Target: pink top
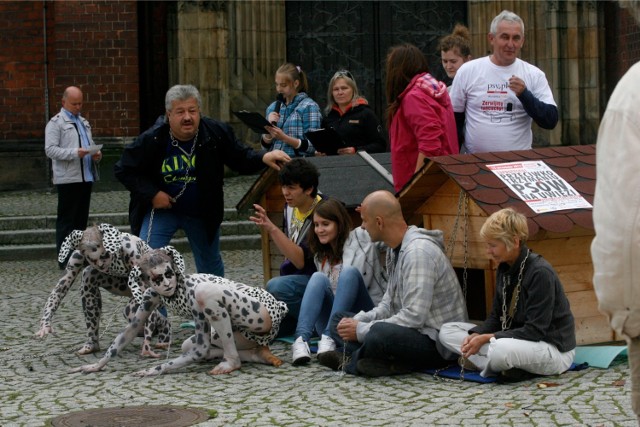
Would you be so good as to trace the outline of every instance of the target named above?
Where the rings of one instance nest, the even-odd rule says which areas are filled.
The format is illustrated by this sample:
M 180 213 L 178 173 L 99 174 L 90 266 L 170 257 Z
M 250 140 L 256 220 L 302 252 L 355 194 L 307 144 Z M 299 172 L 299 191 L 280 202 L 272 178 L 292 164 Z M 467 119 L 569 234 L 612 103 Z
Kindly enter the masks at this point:
M 447 89 L 445 84 L 435 79 L 428 73 L 424 73 L 415 76 L 399 96 L 400 104 L 391 122 L 390 131 L 392 166 L 395 192 L 399 192 L 414 174 L 419 153 L 427 157 L 432 157 L 459 153 L 459 148 L 454 113 Z

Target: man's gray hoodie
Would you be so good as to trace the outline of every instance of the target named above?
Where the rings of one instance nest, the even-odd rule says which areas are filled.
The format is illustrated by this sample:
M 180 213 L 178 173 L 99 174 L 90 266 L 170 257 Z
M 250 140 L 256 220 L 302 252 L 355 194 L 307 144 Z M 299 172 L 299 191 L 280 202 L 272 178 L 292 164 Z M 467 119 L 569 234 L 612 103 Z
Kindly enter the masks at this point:
M 443 233 L 439 230 L 427 230 L 409 225 L 399 248 L 391 249 L 387 252 L 386 266 L 388 274 L 388 287 L 380 303 L 370 311 L 358 313 L 354 318 L 359 321 L 357 328 L 358 341 L 362 342 L 374 322 L 387 322 L 414 329 L 436 341 L 438 332 L 443 323 L 467 321 L 467 311 L 462 291 L 452 266 L 444 251 Z

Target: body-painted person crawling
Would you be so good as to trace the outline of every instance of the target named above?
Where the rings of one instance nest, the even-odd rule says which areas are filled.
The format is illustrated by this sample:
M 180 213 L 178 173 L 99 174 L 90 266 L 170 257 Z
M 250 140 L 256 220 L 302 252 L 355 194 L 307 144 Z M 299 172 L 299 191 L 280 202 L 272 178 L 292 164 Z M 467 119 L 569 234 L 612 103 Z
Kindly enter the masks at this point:
M 131 297 L 131 292 L 128 286 L 129 273 L 143 254 L 151 249 L 145 242 L 136 236 L 122 232 L 111 225 L 105 223 L 88 227 L 86 230 L 75 230 L 63 241 L 59 255 L 59 262 L 69 258 L 64 273 L 50 294 L 44 307 L 40 327 L 35 336 L 41 338 L 54 332 L 52 324 L 52 318 L 82 269 L 80 292 L 88 337 L 86 343 L 76 352 L 81 355 L 93 353 L 99 351 L 99 331 L 102 303 L 101 288 L 115 295 Z M 158 334 L 158 342 L 155 348 L 167 348 L 169 342 L 170 324 L 167 318 L 156 311 L 145 324 L 143 346 L 141 354 L 144 356 L 159 357 L 151 348 L 151 341 L 153 334 Z M 130 319 L 137 309 L 136 303 L 132 298 L 124 309 L 124 316 Z
M 139 264 L 132 272 L 130 286 L 134 295 L 141 303 L 132 321 L 116 338 L 103 357 L 97 363 L 76 368 L 71 372 L 96 372 L 102 370 L 111 358 L 119 354 L 136 335 L 138 330 L 153 310 L 161 304 L 165 304 L 175 315 L 195 318 L 195 334 L 183 342 L 181 356 L 155 367 L 136 372 L 135 376 L 146 376 L 157 375 L 180 368 L 190 363 L 205 360 L 222 359 L 209 373 L 213 375 L 228 373 L 241 368 L 241 362 L 255 362 L 280 366 L 283 362 L 271 353 L 268 345 L 276 336 L 282 319 L 288 311 L 286 304 L 278 301 L 264 289 L 243 284 L 209 274 L 184 275 L 184 262 L 181 256 L 172 246 L 150 251 L 142 257 Z

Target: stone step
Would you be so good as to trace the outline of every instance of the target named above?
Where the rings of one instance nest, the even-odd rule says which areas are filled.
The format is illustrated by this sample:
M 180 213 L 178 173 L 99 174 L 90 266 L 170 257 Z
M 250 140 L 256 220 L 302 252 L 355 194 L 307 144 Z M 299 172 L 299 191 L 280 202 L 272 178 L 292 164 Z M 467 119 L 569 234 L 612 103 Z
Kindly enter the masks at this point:
M 31 229 L 55 229 L 56 215 L 40 215 L 38 216 L 16 216 L 0 217 L 0 231 L 22 230 Z M 88 224 L 108 223 L 115 226 L 127 225 L 129 222 L 127 213 L 96 213 L 89 216 Z M 236 209 L 227 207 L 224 211 L 223 221 L 248 221 L 248 214 L 238 215 Z
M 29 229 L 7 230 L 0 231 L 0 247 L 7 245 L 17 245 L 46 244 L 55 242 L 55 229 L 51 228 L 39 229 Z M 221 224 L 221 236 L 252 235 L 261 235 L 258 227 L 250 221 L 226 221 Z M 125 232 L 130 232 L 129 225 L 115 225 L 119 230 Z M 180 229 L 176 234 L 177 238 L 185 237 L 185 234 Z
M 21 245 L 0 245 L 0 261 L 12 261 L 50 258 L 54 261 L 57 256 L 55 244 L 25 244 Z M 242 235 L 222 236 L 220 244 L 222 251 L 240 250 L 259 250 L 261 247 L 261 238 L 259 234 L 254 235 Z M 173 238 L 171 244 L 181 252 L 186 253 L 191 251 L 188 241 L 186 237 Z
M 48 258 L 56 259 L 55 241 L 55 216 L 48 215 L 40 216 L 26 216 L 0 217 L 0 261 Z M 234 208 L 226 208 L 224 214 L 224 221 L 221 225 L 221 250 L 236 250 L 261 249 L 261 241 L 260 230 L 249 220 L 239 216 Z M 101 213 L 89 215 L 89 223 L 110 223 L 122 231 L 129 232 L 128 213 Z M 183 232 L 179 231 L 171 242 L 177 249 L 183 252 L 190 252 L 188 241 Z

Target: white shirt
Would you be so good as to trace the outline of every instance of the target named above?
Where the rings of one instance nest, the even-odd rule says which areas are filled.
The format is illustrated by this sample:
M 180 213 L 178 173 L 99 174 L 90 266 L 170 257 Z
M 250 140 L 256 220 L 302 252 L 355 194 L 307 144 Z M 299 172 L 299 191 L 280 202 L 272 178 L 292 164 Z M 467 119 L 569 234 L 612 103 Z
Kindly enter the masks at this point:
M 463 64 L 456 74 L 450 92 L 450 96 L 454 112 L 465 112 L 465 148 L 469 153 L 496 151 L 525 150 L 532 147 L 531 117 L 527 113 L 513 91 L 508 88 L 508 79 L 515 75 L 523 80 L 527 88 L 538 99 L 547 104 L 556 105 L 545 74 L 539 68 L 519 59 L 509 66 L 497 66 L 487 56 Z

